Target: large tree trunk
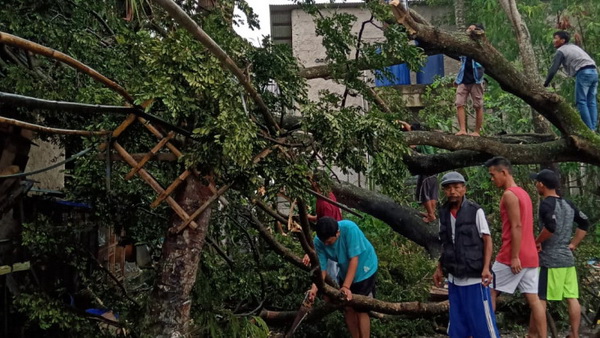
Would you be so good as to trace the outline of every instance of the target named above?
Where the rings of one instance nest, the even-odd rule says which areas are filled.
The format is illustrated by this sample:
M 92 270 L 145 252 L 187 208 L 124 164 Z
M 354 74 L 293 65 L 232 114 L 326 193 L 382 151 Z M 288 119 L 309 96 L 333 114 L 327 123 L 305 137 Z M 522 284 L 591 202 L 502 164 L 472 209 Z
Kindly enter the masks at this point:
M 333 190 L 338 201 L 358 210 L 362 211 L 383 221 L 392 227 L 393 230 L 410 240 L 425 248 L 431 257 L 439 257 L 441 247 L 438 237 L 438 223 L 424 223 L 416 210 L 412 208 L 399 205 L 390 198 L 382 194 L 355 186 L 348 183 L 341 183 L 333 186 Z
M 210 207 L 195 221 L 199 226 L 195 229 L 188 227 L 177 235 L 168 231 L 165 238 L 157 280 L 149 300 L 144 335 L 155 337 L 187 337 L 190 321 L 190 311 L 192 303 L 190 294 L 195 282 L 201 253 L 204 245 L 210 218 L 211 210 Z M 187 213 L 191 214 L 201 206 L 212 194 L 208 186 L 202 182 L 194 175 L 190 175 L 177 195 L 177 201 Z M 176 227 L 183 222 L 178 216 L 174 215 L 171 226 Z

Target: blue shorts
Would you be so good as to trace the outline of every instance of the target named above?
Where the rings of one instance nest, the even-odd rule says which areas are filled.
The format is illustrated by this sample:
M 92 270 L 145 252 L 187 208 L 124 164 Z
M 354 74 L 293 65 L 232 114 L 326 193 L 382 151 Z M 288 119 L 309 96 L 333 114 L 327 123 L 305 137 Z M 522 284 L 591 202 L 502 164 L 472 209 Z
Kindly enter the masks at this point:
M 489 287 L 485 287 L 479 283 L 477 284 L 465 286 L 458 286 L 449 282 L 450 321 L 447 334 L 451 337 L 458 338 L 472 337 L 477 338 L 500 337 L 496 322 L 495 315 L 492 309 L 490 290 Z

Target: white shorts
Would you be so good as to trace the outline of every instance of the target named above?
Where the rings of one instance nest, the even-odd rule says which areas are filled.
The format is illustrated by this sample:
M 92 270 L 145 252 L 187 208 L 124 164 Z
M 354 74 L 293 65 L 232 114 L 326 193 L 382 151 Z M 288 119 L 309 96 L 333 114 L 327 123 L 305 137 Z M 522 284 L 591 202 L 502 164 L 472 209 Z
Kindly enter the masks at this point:
M 492 272 L 494 276 L 491 287 L 496 290 L 505 293 L 513 294 L 518 286 L 518 288 L 521 293 L 538 294 L 538 268 L 524 268 L 517 274 L 513 274 L 510 266 L 496 261 L 492 267 Z

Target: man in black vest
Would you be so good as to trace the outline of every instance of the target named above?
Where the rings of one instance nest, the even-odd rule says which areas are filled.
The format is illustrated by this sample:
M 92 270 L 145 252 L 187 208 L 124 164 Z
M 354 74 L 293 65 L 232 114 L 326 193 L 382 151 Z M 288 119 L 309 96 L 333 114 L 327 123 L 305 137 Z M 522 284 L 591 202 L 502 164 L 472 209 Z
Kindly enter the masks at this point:
M 450 306 L 450 321 L 448 331 L 449 337 L 474 337 L 483 338 L 500 336 L 496 324 L 495 316 L 492 307 L 489 286 L 493 278 L 490 269 L 490 264 L 493 246 L 488 225 L 483 211 L 479 205 L 465 198 L 466 188 L 464 177 L 459 172 L 449 172 L 442 177 L 441 183 L 447 202 L 439 209 L 440 230 L 439 234 L 442 245 L 442 254 L 433 277 L 435 285 L 439 287 L 443 285 L 444 275 L 448 280 L 448 290 Z

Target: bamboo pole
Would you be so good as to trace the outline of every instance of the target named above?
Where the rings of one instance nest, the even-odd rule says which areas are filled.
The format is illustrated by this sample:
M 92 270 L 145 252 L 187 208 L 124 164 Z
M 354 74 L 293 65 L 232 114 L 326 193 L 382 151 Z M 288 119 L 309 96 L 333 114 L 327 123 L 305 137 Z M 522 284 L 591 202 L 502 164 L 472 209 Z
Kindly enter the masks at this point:
M 167 134 L 168 135 L 164 138 L 147 153 L 129 173 L 125 176 L 125 180 L 130 180 L 149 160 L 155 156 L 158 151 L 163 148 L 166 143 L 174 137 L 175 133 L 171 131 Z
M 82 130 L 64 129 L 47 127 L 39 125 L 8 118 L 2 117 L 0 115 L 0 123 L 3 123 L 34 131 L 38 132 L 47 133 L 66 135 L 77 135 L 90 137 L 97 136 L 101 136 L 106 135 L 112 133 L 109 131 L 90 131 Z
M 151 208 L 155 208 L 166 198 L 186 179 L 191 174 L 191 170 L 186 170 L 171 183 L 167 189 L 158 196 L 156 200 L 151 203 Z
M 138 109 L 134 107 L 91 104 L 63 101 L 49 100 L 10 93 L 0 92 L 0 102 L 22 107 L 33 109 L 45 109 L 55 111 L 74 111 L 88 113 L 116 113 L 123 114 L 135 112 Z
M 200 216 L 204 211 L 222 195 L 233 185 L 233 182 L 230 183 L 223 186 L 215 193 L 198 209 L 185 221 L 173 230 L 174 233 L 178 233 L 186 227 L 186 226 L 191 225 L 194 229 L 198 226 L 193 224 L 193 220 Z
M 156 180 L 144 169 L 140 169 L 138 172 L 139 176 L 159 194 L 164 192 L 164 190 Z M 189 220 L 189 215 L 185 211 L 171 196 L 166 198 L 166 201 L 176 214 L 185 222 Z M 130 166 L 134 167 L 137 163 L 123 147 L 119 145 L 116 141 L 113 145 L 115 149 L 123 158 Z M 198 226 L 193 220 L 189 222 L 194 228 Z
M 115 82 L 106 77 L 90 67 L 75 59 L 63 53 L 28 40 L 4 32 L 0 32 L 0 43 L 16 47 L 41 55 L 54 59 L 66 64 L 79 71 L 90 76 L 95 80 L 121 95 L 129 104 L 134 104 L 134 99 L 129 95 L 125 89 Z

